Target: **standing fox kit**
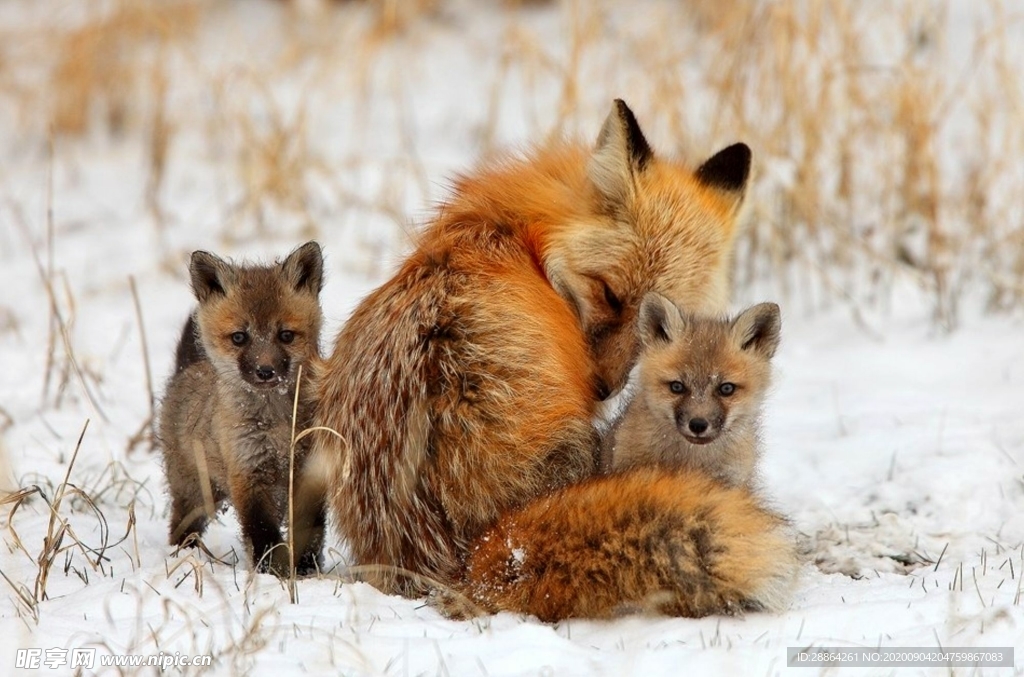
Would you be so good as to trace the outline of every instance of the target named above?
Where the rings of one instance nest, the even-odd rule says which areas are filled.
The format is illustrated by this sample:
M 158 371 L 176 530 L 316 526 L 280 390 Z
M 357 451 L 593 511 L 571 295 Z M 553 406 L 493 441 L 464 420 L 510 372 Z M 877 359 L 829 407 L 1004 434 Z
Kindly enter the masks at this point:
M 763 303 L 749 308 L 732 319 L 689 315 L 660 295 L 652 292 L 645 297 L 640 307 L 638 327 L 642 348 L 639 360 L 638 381 L 631 401 L 602 443 L 602 466 L 607 470 L 657 463 L 687 467 L 704 472 L 730 485 L 745 485 L 753 481 L 759 454 L 759 422 L 761 407 L 770 383 L 770 362 L 779 344 L 780 314 L 776 303 Z
M 175 371 L 168 384 L 161 415 L 159 430 L 171 500 L 170 543 L 181 546 L 201 535 L 218 508 L 227 501 L 234 506 L 257 569 L 287 576 L 292 564 L 281 534 L 287 511 L 293 429 L 297 433 L 310 426 L 312 403 L 306 391 L 301 393 L 293 422 L 298 369 L 303 366 L 303 387 L 310 376 L 309 369 L 318 358 L 322 317 L 319 296 L 324 275 L 320 245 L 311 241 L 292 252 L 283 262 L 267 266 L 234 265 L 204 251 L 193 252 L 190 264 L 191 286 L 199 305 L 186 324 L 177 349 Z M 324 521 L 322 502 L 317 496 L 298 496 L 293 538 L 296 548 L 296 569 L 305 574 L 318 565 Z M 301 441 L 295 446 L 295 486 L 299 486 L 307 449 Z

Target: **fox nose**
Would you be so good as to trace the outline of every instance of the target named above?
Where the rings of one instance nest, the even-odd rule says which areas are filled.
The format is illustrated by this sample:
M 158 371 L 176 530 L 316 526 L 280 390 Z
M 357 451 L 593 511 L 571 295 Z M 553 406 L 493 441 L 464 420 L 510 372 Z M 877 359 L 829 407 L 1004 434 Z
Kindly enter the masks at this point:
M 255 370 L 255 374 L 258 379 L 262 381 L 268 381 L 275 377 L 275 371 L 272 366 L 264 365 L 259 365 Z
M 709 428 L 709 424 L 707 420 L 703 418 L 694 418 L 689 421 L 688 426 L 689 430 L 695 435 L 699 435 L 705 432 Z

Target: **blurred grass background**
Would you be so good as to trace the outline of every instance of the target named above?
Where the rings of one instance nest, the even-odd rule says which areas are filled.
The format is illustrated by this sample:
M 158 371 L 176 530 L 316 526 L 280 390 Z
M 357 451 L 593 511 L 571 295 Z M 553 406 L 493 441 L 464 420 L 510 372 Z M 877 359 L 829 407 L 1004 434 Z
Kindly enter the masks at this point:
M 955 327 L 965 303 L 996 311 L 1019 310 L 1024 302 L 1024 160 L 1023 10 L 1006 1 L 701 0 L 628 2 L 568 0 L 122 0 L 33 3 L 12 0 L 0 8 L 0 114 L 6 125 L 3 177 L 55 153 L 127 152 L 140 179 L 121 188 L 163 245 L 187 247 L 202 211 L 226 246 L 260 237 L 320 238 L 328 249 L 343 230 L 361 243 L 345 261 L 354 268 L 378 276 L 406 245 L 408 235 L 444 194 L 446 178 L 488 152 L 564 134 L 594 137 L 612 97 L 622 96 L 632 105 L 656 149 L 696 161 L 734 140 L 745 140 L 756 152 L 748 222 L 736 262 L 737 288 L 820 304 L 886 309 L 899 285 L 916 288 L 938 327 Z

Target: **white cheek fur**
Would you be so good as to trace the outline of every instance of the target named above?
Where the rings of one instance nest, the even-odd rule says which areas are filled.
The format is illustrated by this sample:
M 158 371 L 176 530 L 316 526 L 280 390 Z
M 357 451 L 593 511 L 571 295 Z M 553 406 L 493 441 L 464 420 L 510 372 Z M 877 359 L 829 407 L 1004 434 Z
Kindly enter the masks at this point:
M 591 423 L 601 435 L 606 434 L 612 426 L 623 414 L 626 408 L 635 396 L 639 388 L 640 380 L 640 368 L 638 363 L 631 369 L 625 385 L 617 393 L 605 400 L 598 403 Z

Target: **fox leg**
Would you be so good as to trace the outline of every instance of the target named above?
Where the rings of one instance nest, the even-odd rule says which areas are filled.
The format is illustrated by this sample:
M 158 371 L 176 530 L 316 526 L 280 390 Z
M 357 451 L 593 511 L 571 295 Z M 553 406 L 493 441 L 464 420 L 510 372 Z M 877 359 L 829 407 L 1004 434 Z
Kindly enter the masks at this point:
M 316 574 L 322 563 L 321 555 L 326 521 L 326 470 L 313 462 L 314 458 L 307 458 L 300 473 L 294 492 L 294 506 L 293 523 L 288 527 L 291 531 L 291 540 L 296 552 L 295 566 L 297 575 Z
M 171 500 L 171 514 L 169 530 L 169 543 L 178 546 L 185 545 L 194 534 L 197 538 L 204 533 L 210 519 L 215 513 L 218 505 L 227 497 L 225 491 L 211 478 L 207 469 L 205 449 L 200 445 L 194 445 L 192 450 L 178 448 L 168 456 L 169 460 L 167 470 Z
M 303 527 L 297 523 L 295 543 L 296 551 L 299 555 L 295 565 L 297 575 L 309 575 L 318 572 L 322 565 L 322 554 L 323 539 L 326 522 L 325 506 L 321 503 L 312 515 L 309 524 Z M 306 529 L 305 533 L 301 529 Z
M 257 572 L 269 572 L 281 576 L 288 575 L 290 567 L 287 549 L 283 542 L 280 527 L 282 514 L 274 495 L 274 487 L 256 483 L 251 473 L 239 473 L 232 477 L 232 494 L 231 499 L 236 511 L 244 538 L 251 544 L 253 561 Z
M 169 534 L 169 541 L 171 545 L 184 546 L 194 534 L 198 538 L 204 533 L 212 514 L 201 499 L 191 495 L 172 496 L 171 514 Z

